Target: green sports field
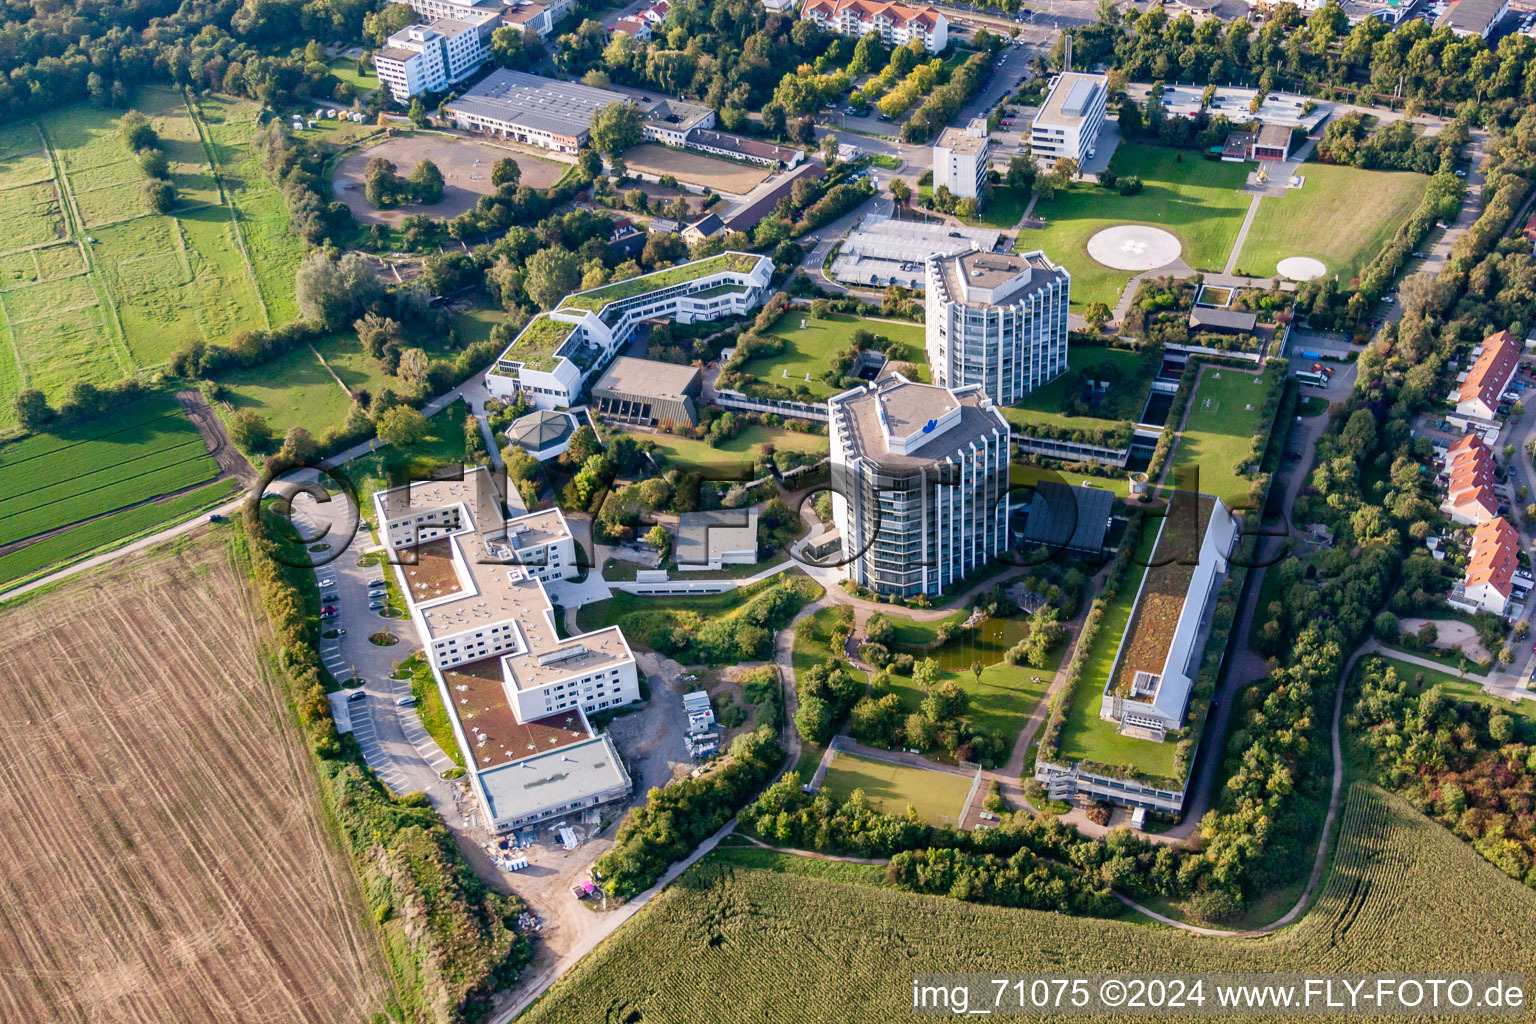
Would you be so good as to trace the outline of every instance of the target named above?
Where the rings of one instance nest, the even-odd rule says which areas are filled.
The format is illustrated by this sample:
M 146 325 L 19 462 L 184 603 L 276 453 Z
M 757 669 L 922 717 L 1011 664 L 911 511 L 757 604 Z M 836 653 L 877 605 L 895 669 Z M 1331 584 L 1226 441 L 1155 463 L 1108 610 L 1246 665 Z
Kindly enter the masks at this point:
M 845 799 L 855 790 L 863 790 L 871 806 L 890 814 L 902 815 L 909 804 L 922 820 L 935 824 L 957 824 L 974 780 L 966 776 L 865 758 L 839 752 L 829 767 L 823 785 L 828 792 Z
M 1222 367 L 1205 367 L 1191 398 L 1188 413 L 1174 450 L 1174 466 L 1199 469 L 1199 492 L 1220 498 L 1230 506 L 1246 502 L 1251 480 L 1234 472 L 1233 466 L 1249 452 L 1253 439 L 1261 427 L 1261 412 L 1266 390 L 1264 376 Z
M 1283 197 L 1263 197 L 1238 260 L 1237 273 L 1264 278 L 1276 274 L 1276 262 L 1292 255 L 1317 258 L 1346 286 L 1413 212 L 1426 190 L 1428 177 L 1417 173 L 1364 170 L 1347 166 L 1307 163 L 1300 169 L 1305 183 L 1300 190 L 1288 190 Z
M 1132 273 L 1103 267 L 1087 255 L 1087 240 L 1103 228 L 1129 223 L 1151 224 L 1171 231 L 1183 243 L 1182 261 L 1196 269 L 1223 270 L 1249 205 L 1250 197 L 1241 192 L 1250 166 L 1206 160 L 1194 152 L 1122 142 L 1111 161 L 1111 169 L 1119 176 L 1139 175 L 1145 184 L 1139 195 L 1127 196 L 1087 183 L 1076 183 L 1035 206 L 1035 215 L 1046 220 L 1045 228 L 1020 231 L 1016 245 L 1018 251 L 1042 250 L 1054 261 L 1066 267 L 1072 275 L 1072 306 L 1077 313 L 1091 301 L 1102 301 L 1113 307 Z

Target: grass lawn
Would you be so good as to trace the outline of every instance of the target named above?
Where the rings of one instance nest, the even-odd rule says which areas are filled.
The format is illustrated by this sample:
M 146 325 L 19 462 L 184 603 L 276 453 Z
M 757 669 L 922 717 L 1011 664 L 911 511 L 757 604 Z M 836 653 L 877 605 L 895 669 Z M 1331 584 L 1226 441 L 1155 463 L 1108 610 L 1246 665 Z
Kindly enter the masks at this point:
M 967 225 L 988 227 L 1011 232 L 1023 216 L 1024 211 L 1028 205 L 1031 193 L 1000 184 L 994 187 L 991 195 L 977 217 L 971 219 L 961 218 Z
M 1149 359 L 1135 351 L 1104 346 L 1073 345 L 1069 353 L 1072 369 L 1024 396 L 1015 406 L 1003 408 L 1004 415 L 1014 425 L 1024 427 L 1034 424 L 1047 423 L 1070 428 L 1092 429 L 1110 422 L 1138 421 L 1145 406 L 1147 395 L 1160 368 L 1161 358 Z M 1061 411 L 1082 385 L 1081 371 L 1090 372 L 1106 364 L 1112 365 L 1119 374 L 1115 385 L 1110 387 L 1093 415 L 1070 416 Z
M 1416 173 L 1367 170 L 1346 166 L 1309 163 L 1300 169 L 1305 181 L 1301 190 L 1288 190 L 1283 197 L 1263 197 L 1238 261 L 1237 273 L 1265 278 L 1275 274 L 1278 261 L 1289 256 L 1306 256 L 1322 260 L 1330 274 L 1337 274 L 1343 286 L 1348 284 L 1419 205 L 1427 186 L 1428 176 Z
M 837 607 L 825 607 L 811 614 L 806 621 L 811 623 L 810 627 L 801 626 L 796 629 L 792 657 L 792 665 L 797 675 L 830 658 L 841 663 L 841 667 L 850 677 L 867 683 L 868 674 L 845 662 L 844 652 L 832 650 L 829 644 L 830 635 L 838 620 Z
M 360 95 L 379 87 L 379 79 L 373 72 L 365 70 L 362 60 L 348 57 L 337 57 L 330 60 L 327 65 L 331 74 L 341 81 L 352 84 Z
M 1076 183 L 1035 207 L 1035 214 L 1046 221 L 1042 229 L 1020 231 L 1015 247 L 1017 251 L 1044 250 L 1052 260 L 1066 267 L 1072 275 L 1072 305 L 1078 313 L 1091 301 L 1103 301 L 1113 307 L 1132 272 L 1107 269 L 1090 258 L 1085 247 L 1089 238 L 1103 228 L 1126 223 L 1150 224 L 1172 231 L 1183 243 L 1182 261 L 1197 269 L 1223 270 L 1249 204 L 1249 197 L 1239 191 L 1246 179 L 1248 165 L 1205 160 L 1193 152 L 1122 142 L 1111 161 L 1111 168 L 1119 176 L 1138 175 L 1145 182 L 1142 192 L 1128 197 L 1087 183 Z
M 1317 396 L 1307 395 L 1301 397 L 1297 406 L 1297 414 L 1306 417 L 1312 417 L 1324 414 L 1328 411 L 1330 402 Z
M 770 333 L 784 340 L 787 347 L 782 355 L 753 359 L 742 365 L 742 372 L 767 382 L 792 389 L 802 386 L 809 391 L 810 400 L 822 400 L 842 390 L 838 383 L 824 383 L 833 357 L 851 347 L 854 332 L 863 328 L 901 344 L 889 353 L 897 361 L 924 364 L 924 327 L 919 324 L 899 324 L 837 314 L 825 319 L 813 317 L 799 311 L 790 311 L 779 319 Z
M 1034 485 L 1041 480 L 1060 482 L 1072 486 L 1080 486 L 1084 484 L 1113 492 L 1119 499 L 1128 497 L 1129 478 L 1126 472 L 1113 477 L 1101 477 L 1015 463 L 1010 466 L 1010 486 Z M 1027 497 L 1021 494 L 1014 497 Z
M 825 790 L 844 799 L 857 789 L 863 790 L 871 805 L 880 811 L 897 815 L 904 814 L 908 805 L 912 806 L 919 818 L 932 824 L 957 824 L 974 780 L 965 776 L 864 758 L 840 752 L 829 767 L 823 785 Z
M 1525 700 L 1513 702 L 1488 694 L 1474 681 L 1458 678 L 1454 672 L 1440 671 L 1395 659 L 1372 655 L 1375 660 L 1384 662 L 1395 670 L 1398 676 L 1412 684 L 1417 677 L 1423 676 L 1423 685 L 1409 687 L 1415 696 L 1432 686 L 1439 684 L 1448 696 L 1458 700 L 1481 704 L 1509 714 L 1527 717 L 1536 717 L 1536 703 Z
M 221 374 L 217 381 L 228 389 L 228 400 L 234 411 L 250 408 L 264 416 L 276 435 L 280 436 L 293 426 L 303 426 L 318 437 L 329 427 L 344 422 L 351 405 L 350 397 L 306 346 L 299 346 L 257 367 L 235 369 Z
M 1267 388 L 1264 376 L 1221 367 L 1206 367 L 1191 398 L 1187 417 L 1175 447 L 1175 467 L 1196 467 L 1199 474 L 1198 492 L 1219 497 L 1230 506 L 1246 501 L 1251 481 L 1233 471 L 1233 466 L 1248 453 L 1254 437 L 1264 426 L 1259 418 Z
M 1144 527 L 1138 542 L 1136 556 L 1114 600 L 1109 606 L 1092 646 L 1086 654 L 1084 669 L 1070 695 L 1070 705 L 1063 723 L 1058 758 L 1066 764 L 1085 760 L 1107 765 L 1131 765 L 1154 776 L 1173 777 L 1176 743 L 1170 740 L 1161 743 L 1120 735 L 1115 724 L 1099 717 L 1102 695 L 1135 606 L 1136 597 L 1146 570 L 1138 563 L 1150 561 L 1158 530 Z
M 417 701 L 416 709 L 424 729 L 447 755 L 461 768 L 465 765 L 463 752 L 454 734 L 450 719 L 442 699 L 441 691 L 429 665 L 418 652 L 401 664 L 401 670 L 409 672 L 412 692 Z
M 661 433 L 643 435 L 656 443 L 658 452 L 664 455 L 669 466 L 709 474 L 718 479 L 737 479 L 742 472 L 750 472 L 757 458 L 761 445 L 771 442 L 776 448 L 826 453 L 830 448 L 826 435 L 803 433 L 782 428 L 753 425 L 745 428 L 735 437 L 715 448 L 704 442 Z

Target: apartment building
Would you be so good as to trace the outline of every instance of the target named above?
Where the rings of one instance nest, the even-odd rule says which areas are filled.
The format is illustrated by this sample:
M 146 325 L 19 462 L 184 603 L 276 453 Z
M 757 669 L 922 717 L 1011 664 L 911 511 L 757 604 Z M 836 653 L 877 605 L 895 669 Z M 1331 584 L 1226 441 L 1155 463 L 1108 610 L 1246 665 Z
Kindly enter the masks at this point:
M 1049 163 L 1062 158 L 1070 158 L 1082 163 L 1094 155 L 1098 137 L 1105 121 L 1108 92 L 1107 75 L 1072 72 L 1066 72 L 1057 76 L 1031 127 L 1030 145 L 1034 156 Z
M 890 47 L 902 46 L 914 39 L 919 39 L 930 54 L 944 51 L 948 41 L 948 19 L 943 13 L 933 7 L 913 7 L 902 4 L 872 0 L 809 0 L 800 16 L 828 31 L 858 39 L 872 32 L 878 33 L 883 43 Z
M 375 54 L 375 67 L 378 75 L 396 100 L 402 102 L 426 92 L 443 92 L 472 75 L 490 56 L 489 43 L 492 32 L 500 20 L 497 12 L 469 10 L 459 18 L 439 18 L 428 24 L 412 25 L 390 36 L 385 47 Z
M 607 366 L 644 320 L 662 317 L 684 324 L 747 312 L 767 299 L 774 263 L 769 257 L 737 252 L 728 252 L 567 296 L 556 309 L 533 318 L 486 374 L 487 389 L 497 397 L 511 397 L 520 392 L 538 409 L 569 408 L 590 378 Z
M 828 400 L 834 523 L 841 537 L 848 578 L 881 594 L 903 597 L 935 596 L 986 565 L 1008 548 L 1009 426 L 998 408 L 979 386 L 950 389 L 910 381 L 897 372 L 870 387 L 852 389 Z
M 1502 330 L 1485 338 L 1475 350 L 1473 363 L 1450 397 L 1458 413 L 1486 420 L 1494 419 L 1503 394 L 1519 369 L 1520 343 L 1508 330 Z
M 952 127 L 945 128 L 932 150 L 933 189 L 944 187 L 958 197 L 980 199 L 984 196 L 991 155 L 990 143 L 985 119 L 977 118 L 964 130 Z
M 986 395 L 999 405 L 1010 405 L 1068 369 L 1068 321 L 1070 274 L 1037 251 L 1024 254 L 986 252 L 970 249 L 959 253 L 930 255 L 925 265 L 926 347 L 934 383 L 944 387 L 980 386 Z
M 375 493 L 374 504 L 379 528 L 467 764 L 471 783 L 494 831 L 503 831 L 629 795 L 630 780 L 609 737 L 592 732 L 586 713 L 640 701 L 635 659 L 618 626 L 561 639 L 545 584 L 576 573 L 575 542 L 560 510 L 553 509 L 507 519 L 501 494 L 488 470 L 480 467 L 457 480 L 419 481 Z
M 391 0 L 410 7 L 428 21 L 443 18 L 463 19 L 467 13 L 490 13 L 502 19 L 502 23 L 534 28 L 537 32 L 542 25 L 541 35 L 547 33 L 553 25 L 569 15 L 574 9 L 576 0 L 464 0 Z M 521 13 L 534 6 L 543 7 L 544 18 L 522 18 Z

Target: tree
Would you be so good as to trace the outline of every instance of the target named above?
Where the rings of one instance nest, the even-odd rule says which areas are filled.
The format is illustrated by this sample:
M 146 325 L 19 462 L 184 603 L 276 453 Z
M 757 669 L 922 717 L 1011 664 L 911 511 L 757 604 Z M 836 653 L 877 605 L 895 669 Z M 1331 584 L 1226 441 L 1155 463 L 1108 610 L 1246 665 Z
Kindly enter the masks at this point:
M 248 455 L 261 453 L 271 444 L 272 432 L 266 419 L 253 409 L 246 409 L 238 412 L 230 418 L 226 428 L 231 442 Z
M 584 424 L 573 433 L 568 444 L 568 461 L 573 465 L 584 465 L 588 460 L 602 451 L 602 447 L 593 428 L 589 425 Z
M 359 253 L 347 253 L 337 262 L 323 250 L 317 249 L 310 253 L 296 271 L 296 298 L 301 315 L 307 319 L 321 323 L 329 330 L 339 330 L 357 310 L 371 306 L 382 294 L 382 286 L 372 268 Z
M 928 719 L 938 724 L 952 724 L 967 713 L 969 706 L 969 696 L 955 680 L 944 680 L 931 690 L 924 698 L 921 705 L 923 713 Z
M 504 157 L 498 159 L 493 166 L 491 177 L 492 183 L 499 188 L 505 185 L 515 186 L 519 184 L 521 177 L 520 165 L 511 157 Z
M 422 349 L 413 347 L 402 351 L 396 372 L 401 380 L 419 390 L 426 386 L 430 364 L 428 357 Z
M 590 130 L 591 146 L 599 152 L 613 157 L 641 142 L 644 114 L 638 104 L 632 101 L 611 103 L 601 108 L 594 114 Z
M 320 447 L 308 430 L 301 426 L 294 426 L 289 429 L 285 435 L 280 454 L 285 460 L 298 465 L 306 464 L 318 454 Z
M 662 524 L 656 522 L 645 536 L 645 541 L 659 552 L 665 553 L 670 544 L 670 534 Z
M 385 411 L 377 420 L 377 433 L 380 440 L 387 444 L 399 446 L 409 446 L 421 442 L 429 434 L 429 424 L 425 417 L 418 411 L 406 405 L 397 405 Z
M 419 97 L 414 97 L 408 108 L 407 116 L 414 126 L 418 128 L 425 128 L 428 123 L 428 115 L 424 105 Z
M 28 388 L 17 393 L 13 400 L 13 412 L 20 426 L 26 431 L 34 431 L 40 428 L 53 413 L 43 392 L 35 388 Z
M 1076 159 L 1067 157 L 1057 159 L 1053 166 L 1053 174 L 1065 181 L 1070 181 L 1076 178 L 1079 172 L 1079 165 Z
M 415 202 L 429 206 L 442 200 L 444 188 L 444 178 L 440 170 L 432 160 L 424 159 L 416 165 L 410 178 L 411 190 Z
M 120 134 L 130 150 L 136 152 L 156 146 L 159 140 L 156 132 L 146 117 L 137 110 L 131 110 L 124 114 L 119 123 Z
M 912 192 L 911 188 L 905 180 L 898 178 L 894 178 L 890 184 L 890 190 L 899 205 L 906 205 L 910 199 Z
M 142 189 L 142 194 L 146 205 L 153 213 L 162 214 L 167 214 L 175 207 L 177 199 L 176 191 L 171 182 L 162 178 L 152 178 L 144 182 Z
M 576 289 L 581 279 L 581 268 L 579 258 L 568 250 L 557 246 L 538 250 L 527 262 L 525 269 L 524 288 L 530 298 L 543 310 L 553 309 L 565 296 Z
M 1101 301 L 1095 301 L 1087 304 L 1084 313 L 1085 319 L 1091 328 L 1097 331 L 1102 329 L 1104 325 L 1112 319 L 1112 311 L 1106 303 Z
M 822 137 L 820 148 L 824 161 L 829 168 L 836 164 L 838 157 L 840 145 L 836 135 L 829 133 Z

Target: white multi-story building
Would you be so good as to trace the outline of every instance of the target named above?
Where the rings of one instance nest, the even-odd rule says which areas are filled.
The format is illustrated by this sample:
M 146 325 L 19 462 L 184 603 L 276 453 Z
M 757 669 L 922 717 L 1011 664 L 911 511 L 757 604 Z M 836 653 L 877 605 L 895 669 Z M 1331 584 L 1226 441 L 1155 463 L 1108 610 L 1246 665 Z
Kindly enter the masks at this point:
M 932 149 L 933 188 L 946 187 L 956 196 L 980 199 L 984 193 L 990 162 L 990 145 L 985 118 L 977 118 L 964 130 L 952 127 L 945 129 Z
M 429 24 L 412 25 L 390 36 L 385 47 L 375 54 L 375 67 L 380 80 L 387 85 L 395 99 L 402 102 L 425 92 L 442 92 L 473 74 L 490 56 L 489 39 L 499 17 L 495 12 L 468 10 L 459 18 L 439 18 Z
M 684 324 L 744 313 L 765 301 L 774 267 L 770 257 L 736 252 L 728 252 L 567 296 L 556 309 L 533 318 L 485 375 L 486 386 L 493 395 L 510 398 L 520 392 L 538 409 L 564 408 L 573 405 L 587 380 L 609 363 L 643 321 L 663 316 Z
M 1009 426 L 999 410 L 978 386 L 953 390 L 910 381 L 897 372 L 871 387 L 855 388 L 828 400 L 834 522 L 841 538 L 848 578 L 879 593 L 901 597 L 934 596 L 981 568 L 1008 548 Z
M 1024 254 L 983 252 L 973 249 L 955 255 L 933 254 L 925 266 L 926 348 L 934 383 L 945 387 L 980 386 L 993 401 L 1008 406 L 1068 369 L 1068 319 L 1070 275 L 1037 251 Z
M 593 734 L 585 714 L 640 701 L 635 659 L 618 626 L 561 639 L 544 583 L 567 578 L 577 571 L 574 540 L 561 512 L 553 509 L 507 519 L 501 494 L 487 469 L 479 468 L 458 480 L 418 481 L 374 494 L 374 505 L 381 533 L 466 762 L 471 782 L 494 830 L 503 831 L 629 795 L 631 782 L 608 736 Z
M 1051 162 L 1063 158 L 1075 159 L 1081 164 L 1094 155 L 1098 137 L 1105 121 L 1108 95 L 1108 80 L 1106 75 L 1074 72 L 1065 72 L 1058 76 L 1031 127 L 1030 145 L 1034 157 Z
M 874 0 L 808 0 L 801 17 L 828 31 L 857 38 L 876 31 L 886 46 L 902 46 L 914 39 L 921 40 L 928 53 L 938 53 L 945 49 L 948 39 L 948 20 L 943 13 L 933 7 L 912 7 L 897 3 Z
M 532 28 L 544 35 L 556 23 L 571 13 L 575 5 L 575 0 L 477 0 L 391 0 L 412 8 L 425 19 L 432 20 L 442 18 L 464 19 L 466 14 L 479 14 L 488 13 L 501 19 L 501 23 Z M 544 17 L 531 26 L 527 26 L 528 19 L 518 17 L 518 13 L 533 5 L 544 8 Z

